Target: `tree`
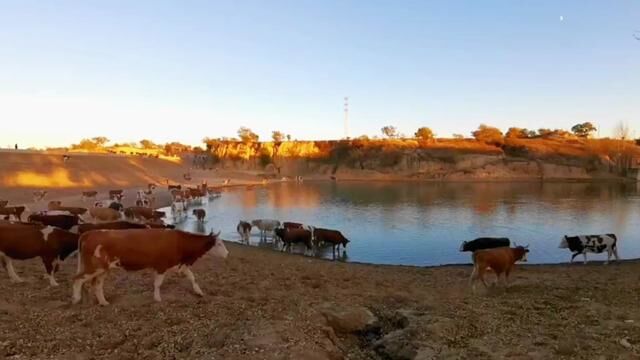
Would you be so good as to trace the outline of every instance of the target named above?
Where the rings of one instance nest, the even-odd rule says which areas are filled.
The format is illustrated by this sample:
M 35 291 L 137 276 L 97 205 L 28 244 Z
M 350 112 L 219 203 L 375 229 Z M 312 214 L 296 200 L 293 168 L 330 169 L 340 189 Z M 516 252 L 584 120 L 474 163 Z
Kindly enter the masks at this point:
M 531 138 L 536 136 L 536 132 L 535 131 L 524 128 L 510 127 L 505 136 L 507 138 Z
M 283 141 L 285 137 L 285 134 L 279 131 L 273 131 L 272 134 L 272 138 L 274 142 L 279 143 Z
M 631 136 L 631 130 L 628 124 L 629 123 L 623 122 L 625 121 L 620 121 L 616 126 L 614 130 L 614 136 L 619 139 L 622 140 L 626 140 L 630 138 Z
M 488 126 L 484 124 L 481 124 L 478 129 L 472 133 L 473 137 L 478 141 L 484 142 L 488 144 L 499 145 L 503 144 L 503 133 L 498 129 L 494 127 Z
M 289 134 L 286 135 L 287 141 L 291 141 L 291 135 Z
M 155 143 L 150 140 L 146 139 L 144 139 L 140 141 L 140 145 L 145 149 L 154 149 L 158 147 Z
M 577 136 L 582 138 L 586 138 L 590 137 L 592 133 L 597 131 L 597 130 L 594 125 L 590 122 L 584 122 L 586 123 L 578 124 L 574 125 L 571 129 L 572 132 Z
M 454 134 L 452 135 L 454 139 L 458 139 L 459 140 L 464 139 L 464 135 L 460 134 Z
M 105 137 L 95 137 L 91 139 L 96 145 L 98 147 L 102 147 L 111 140 Z
M 421 127 L 419 128 L 418 128 L 415 134 L 415 137 L 426 141 L 433 140 L 434 138 L 434 134 L 432 130 L 430 128 L 426 127 Z
M 238 131 L 237 133 L 242 142 L 247 143 L 254 142 L 258 142 L 259 138 L 259 136 L 250 129 L 246 127 L 241 127 Z
M 386 136 L 391 139 L 397 137 L 397 131 L 396 127 L 392 126 L 385 126 L 381 128 L 381 132 Z

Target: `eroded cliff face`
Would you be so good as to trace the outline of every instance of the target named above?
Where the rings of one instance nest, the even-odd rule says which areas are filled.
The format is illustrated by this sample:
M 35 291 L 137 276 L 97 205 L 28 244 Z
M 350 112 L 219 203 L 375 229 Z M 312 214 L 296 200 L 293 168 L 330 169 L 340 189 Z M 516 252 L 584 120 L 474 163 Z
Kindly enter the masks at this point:
M 519 151 L 513 155 L 501 148 L 483 145 L 475 148 L 465 148 L 427 145 L 423 146 L 417 142 L 368 143 L 327 141 L 323 142 L 286 142 L 281 144 L 267 143 L 252 144 L 228 143 L 212 148 L 210 153 L 203 155 L 200 160 L 204 166 L 243 171 L 256 171 L 275 177 L 300 175 L 325 177 L 334 176 L 344 179 L 401 179 L 458 181 L 473 180 L 579 180 L 615 178 L 608 159 L 595 156 L 548 156 L 541 158 Z

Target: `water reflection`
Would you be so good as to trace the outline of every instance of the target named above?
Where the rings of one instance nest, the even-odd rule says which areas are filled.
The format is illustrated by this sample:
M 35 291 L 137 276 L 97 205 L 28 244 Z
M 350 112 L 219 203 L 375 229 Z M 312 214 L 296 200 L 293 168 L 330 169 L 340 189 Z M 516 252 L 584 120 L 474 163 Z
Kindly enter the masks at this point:
M 235 228 L 239 219 L 271 218 L 305 223 L 339 230 L 352 241 L 349 245 L 349 256 L 341 254 L 337 258 L 342 260 L 382 263 L 422 265 L 468 262 L 468 256 L 457 251 L 460 242 L 480 236 L 507 236 L 521 243 L 530 243 L 532 248 L 530 262 L 566 262 L 570 254 L 556 248 L 563 234 L 616 232 L 620 238 L 620 253 L 623 258 L 640 257 L 640 246 L 636 235 L 640 229 L 640 186 L 634 183 L 428 183 L 307 182 L 303 184 L 285 183 L 225 193 L 223 197 L 205 205 L 210 216 L 206 224 L 199 224 L 189 219 L 178 226 L 191 231 L 204 232 L 212 228 L 222 230 L 224 239 L 240 240 Z M 332 259 L 331 248 L 323 250 L 318 256 Z M 250 240 L 254 245 L 275 247 L 270 243 L 256 243 L 257 235 Z

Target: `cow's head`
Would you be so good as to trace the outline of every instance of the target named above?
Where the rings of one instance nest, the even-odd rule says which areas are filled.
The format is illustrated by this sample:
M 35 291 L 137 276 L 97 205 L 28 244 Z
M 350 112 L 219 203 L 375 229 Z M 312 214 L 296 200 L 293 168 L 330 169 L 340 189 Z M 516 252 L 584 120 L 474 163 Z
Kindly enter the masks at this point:
M 346 238 L 347 237 L 342 236 L 342 243 L 345 248 L 347 247 L 347 244 L 351 241 Z
M 225 246 L 224 241 L 219 237 L 220 235 L 220 231 L 216 234 L 214 234 L 212 230 L 209 235 L 214 243 L 214 245 L 210 251 L 213 256 L 216 257 L 224 259 L 227 257 L 229 253 Z
M 459 249 L 460 252 L 464 252 L 465 250 L 466 244 L 467 246 L 468 241 L 463 241 Z
M 568 240 L 568 238 L 565 234 L 561 240 L 560 245 L 559 243 L 559 248 L 560 248 L 564 249 L 569 247 Z
M 252 220 L 251 223 L 252 226 L 259 226 L 261 224 L 261 220 Z
M 530 250 L 529 249 L 529 245 L 525 245 L 527 246 L 518 246 L 515 248 L 517 253 L 516 256 L 517 256 L 519 261 L 523 262 L 527 262 L 528 261 L 527 256 Z

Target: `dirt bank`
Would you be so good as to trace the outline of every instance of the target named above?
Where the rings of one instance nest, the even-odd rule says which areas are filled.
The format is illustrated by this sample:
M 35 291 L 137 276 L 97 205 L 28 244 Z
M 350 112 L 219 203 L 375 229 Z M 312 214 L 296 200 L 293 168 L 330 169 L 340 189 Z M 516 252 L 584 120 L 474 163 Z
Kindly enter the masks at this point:
M 348 309 L 359 306 L 369 309 L 377 316 L 383 335 L 394 332 L 383 342 L 387 351 L 419 354 L 424 359 L 483 359 L 506 358 L 531 359 L 571 358 L 592 359 L 632 359 L 640 355 L 640 261 L 604 266 L 600 264 L 565 266 L 520 266 L 513 276 L 513 286 L 506 292 L 497 289 L 472 295 L 466 286 L 471 267 L 420 268 L 336 263 L 228 243 L 230 255 L 224 263 L 206 257 L 196 264 L 194 271 L 207 296 L 198 298 L 191 294 L 188 281 L 176 275 L 170 276 L 163 286 L 163 303 L 157 304 L 152 301 L 152 276 L 149 272 L 129 273 L 113 271 L 104 288 L 112 306 L 101 308 L 89 302 L 75 306 L 70 305 L 70 279 L 75 268 L 75 260 L 63 265 L 59 276 L 60 288 L 49 288 L 42 276 L 42 265 L 37 261 L 17 262 L 16 268 L 29 282 L 21 284 L 11 284 L 4 273 L 0 280 L 0 354 L 8 357 L 30 359 L 368 359 L 380 358 L 371 345 L 379 335 L 371 334 L 368 342 L 363 336 L 334 332 L 322 314 L 323 308 Z M 631 349 L 619 344 L 625 338 Z

